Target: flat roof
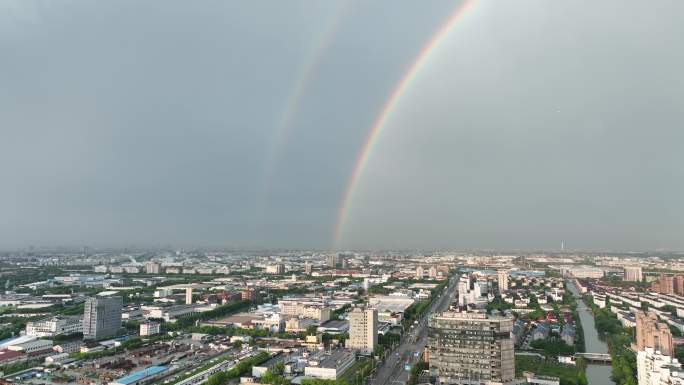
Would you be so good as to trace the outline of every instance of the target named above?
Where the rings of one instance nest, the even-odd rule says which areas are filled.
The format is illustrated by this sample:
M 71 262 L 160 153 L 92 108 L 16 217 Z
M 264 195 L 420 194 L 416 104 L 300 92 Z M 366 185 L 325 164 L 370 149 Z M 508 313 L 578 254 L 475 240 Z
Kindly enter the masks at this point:
M 152 366 L 137 372 L 135 372 L 129 375 L 119 379 L 112 382 L 112 384 L 120 384 L 127 385 L 138 381 L 143 379 L 160 373 L 168 369 L 164 366 Z

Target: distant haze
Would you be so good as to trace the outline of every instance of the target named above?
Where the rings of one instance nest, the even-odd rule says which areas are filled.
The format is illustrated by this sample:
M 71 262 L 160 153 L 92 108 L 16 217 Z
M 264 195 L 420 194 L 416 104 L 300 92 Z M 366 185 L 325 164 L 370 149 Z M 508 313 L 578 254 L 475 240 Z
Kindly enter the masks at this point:
M 0 249 L 42 245 L 189 245 L 331 248 L 337 212 L 355 162 L 369 129 L 396 82 L 458 3 L 450 1 L 288 1 L 254 2 L 118 1 L 113 2 L 0 0 Z M 566 248 L 684 249 L 684 44 L 683 1 L 602 1 L 553 2 L 532 0 L 521 2 L 476 2 L 435 50 L 401 99 L 372 151 L 351 204 L 339 248 L 555 248 L 564 240 Z

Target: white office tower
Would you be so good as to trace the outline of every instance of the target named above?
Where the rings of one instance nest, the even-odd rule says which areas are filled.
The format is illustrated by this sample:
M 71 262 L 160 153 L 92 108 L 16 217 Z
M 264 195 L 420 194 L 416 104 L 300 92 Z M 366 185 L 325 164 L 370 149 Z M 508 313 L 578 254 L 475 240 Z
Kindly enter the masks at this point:
M 422 280 L 424 275 L 424 269 L 422 266 L 418 266 L 416 269 L 416 277 L 414 277 L 418 280 Z
M 508 276 L 508 271 L 502 270 L 497 272 L 499 290 L 500 294 L 509 289 Z
M 430 370 L 437 378 L 437 385 L 512 384 L 515 380 L 514 345 L 511 335 L 513 319 L 505 317 L 489 317 L 484 313 L 444 312 L 433 316 L 429 319 L 428 342 L 430 361 Z
M 661 352 L 647 346 L 644 350 L 638 351 L 637 356 L 638 385 L 671 385 L 675 384 L 684 385 L 684 373 L 680 364 L 676 358 L 661 354 Z
M 372 354 L 378 343 L 378 314 L 377 309 L 365 308 L 367 309 L 356 308 L 348 313 L 349 329 L 349 338 L 346 345 L 351 349 L 357 350 L 364 354 Z

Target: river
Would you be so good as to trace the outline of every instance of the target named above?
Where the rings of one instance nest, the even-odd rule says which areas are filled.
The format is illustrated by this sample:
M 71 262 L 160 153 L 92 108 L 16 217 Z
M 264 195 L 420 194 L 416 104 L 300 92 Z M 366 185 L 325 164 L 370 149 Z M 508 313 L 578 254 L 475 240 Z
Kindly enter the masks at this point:
M 577 289 L 572 281 L 568 281 L 567 286 L 577 300 L 577 309 L 583 330 L 586 352 L 597 353 L 608 353 L 608 348 L 607 344 L 599 339 L 593 315 L 590 309 L 588 309 L 581 297 Z M 611 373 L 611 366 L 607 365 L 593 364 L 588 364 L 586 370 L 587 379 L 589 385 L 615 385 L 610 377 Z

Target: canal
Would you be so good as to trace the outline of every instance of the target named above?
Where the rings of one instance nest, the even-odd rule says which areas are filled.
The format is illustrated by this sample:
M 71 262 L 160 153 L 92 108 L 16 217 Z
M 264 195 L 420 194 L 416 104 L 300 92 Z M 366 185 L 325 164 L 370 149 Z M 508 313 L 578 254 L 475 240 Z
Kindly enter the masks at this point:
M 567 281 L 567 286 L 577 300 L 577 308 L 584 335 L 586 352 L 595 353 L 608 353 L 608 347 L 606 343 L 599 339 L 598 333 L 596 329 L 593 315 L 591 311 L 586 305 L 582 299 L 577 289 L 572 281 Z M 592 364 L 588 364 L 586 370 L 587 379 L 589 385 L 615 385 L 610 377 L 612 368 L 608 365 Z

